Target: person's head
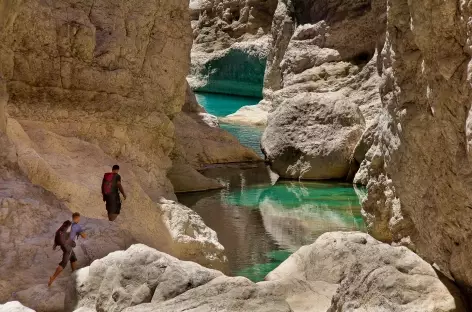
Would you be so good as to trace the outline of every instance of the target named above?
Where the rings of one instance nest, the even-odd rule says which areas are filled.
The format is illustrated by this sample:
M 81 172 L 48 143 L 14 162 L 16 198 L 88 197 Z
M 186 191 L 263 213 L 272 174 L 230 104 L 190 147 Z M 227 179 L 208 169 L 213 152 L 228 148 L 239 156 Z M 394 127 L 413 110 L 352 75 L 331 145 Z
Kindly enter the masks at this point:
M 119 165 L 113 165 L 112 170 L 112 172 L 117 173 L 118 173 L 120 168 Z
M 79 223 L 80 219 L 80 213 L 76 212 L 75 211 L 72 215 L 72 219 L 73 223 Z

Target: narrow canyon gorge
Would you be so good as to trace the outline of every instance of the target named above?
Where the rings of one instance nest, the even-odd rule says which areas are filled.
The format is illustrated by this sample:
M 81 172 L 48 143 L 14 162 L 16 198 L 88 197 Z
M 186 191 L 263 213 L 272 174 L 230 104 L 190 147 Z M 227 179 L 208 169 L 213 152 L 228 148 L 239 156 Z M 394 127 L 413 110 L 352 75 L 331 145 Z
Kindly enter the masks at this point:
M 368 311 L 435 312 L 472 311 L 472 154 L 471 73 L 472 5 L 469 1 L 401 0 L 132 0 L 0 0 L 0 312 L 17 311 L 56 312 L 212 311 L 303 312 Z M 77 211 L 88 238 L 77 240 L 78 271 L 65 270 L 50 288 L 47 284 L 59 261 L 61 253 L 52 249 L 57 228 Z M 116 221 L 110 223 L 100 189 L 103 174 L 119 163 L 122 182 L 128 196 Z

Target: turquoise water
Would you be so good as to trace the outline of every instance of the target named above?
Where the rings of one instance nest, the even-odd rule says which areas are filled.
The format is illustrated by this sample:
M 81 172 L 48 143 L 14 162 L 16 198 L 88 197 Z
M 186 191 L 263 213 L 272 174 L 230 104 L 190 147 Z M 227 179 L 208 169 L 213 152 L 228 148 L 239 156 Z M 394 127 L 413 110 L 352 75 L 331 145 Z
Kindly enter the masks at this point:
M 206 224 L 217 232 L 219 240 L 225 248 L 229 263 L 226 273 L 232 275 L 243 275 L 254 281 L 260 281 L 292 253 L 302 246 L 313 243 L 321 234 L 331 231 L 346 231 L 357 230 L 364 231 L 364 223 L 361 216 L 359 200 L 351 184 L 340 183 L 279 181 L 274 184 L 269 169 L 262 164 L 244 168 L 214 168 L 202 172 L 207 176 L 217 179 L 226 186 L 223 190 L 180 195 L 179 200 L 197 212 L 204 220 Z
M 258 103 L 260 99 L 258 98 L 235 96 L 221 94 L 205 93 L 195 93 L 198 102 L 206 109 L 208 113 L 212 114 L 218 117 L 224 117 L 237 111 L 240 107 L 248 105 L 254 105 Z M 262 135 L 263 129 L 255 127 L 246 126 L 231 124 L 220 123 L 220 127 L 226 130 L 238 138 L 242 145 L 252 148 L 257 153 L 262 157 L 264 157 L 260 149 L 260 140 Z
M 261 150 L 260 145 L 261 138 L 263 131 L 263 129 L 255 127 L 246 126 L 231 124 L 220 123 L 220 128 L 224 129 L 238 138 L 239 142 L 243 145 L 253 149 L 257 154 L 263 158 L 264 156 Z

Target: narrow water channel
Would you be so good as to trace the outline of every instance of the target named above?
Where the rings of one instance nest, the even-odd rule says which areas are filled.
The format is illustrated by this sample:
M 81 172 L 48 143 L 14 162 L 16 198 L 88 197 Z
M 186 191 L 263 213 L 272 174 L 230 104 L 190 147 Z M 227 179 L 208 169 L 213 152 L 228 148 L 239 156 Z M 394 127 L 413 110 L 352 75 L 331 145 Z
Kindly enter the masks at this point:
M 251 97 L 233 96 L 221 94 L 207 93 L 196 93 L 197 100 L 207 111 L 209 113 L 218 117 L 224 117 L 237 111 L 240 107 L 248 105 L 256 105 L 260 100 L 260 98 Z M 262 157 L 264 157 L 260 149 L 260 139 L 262 135 L 263 129 L 256 127 L 235 125 L 231 124 L 221 123 L 220 127 L 231 133 L 238 138 L 242 145 L 252 148 Z
M 203 171 L 204 175 L 217 179 L 226 187 L 221 190 L 183 194 L 179 194 L 179 201 L 196 211 L 204 220 L 206 224 L 217 232 L 219 240 L 225 247 L 229 262 L 227 274 L 245 276 L 254 281 L 259 281 L 301 246 L 312 243 L 320 235 L 329 231 L 337 231 L 364 230 L 364 224 L 361 216 L 359 200 L 351 184 L 343 183 L 284 181 L 276 181 L 276 177 L 264 163 L 255 164 L 214 166 Z M 225 116 L 236 111 L 241 105 L 248 105 L 248 99 L 232 96 L 197 94 L 197 99 L 209 112 L 218 116 Z M 231 125 L 228 130 L 242 142 L 260 153 L 259 145 L 261 129 L 258 135 L 246 126 Z M 258 103 L 255 98 L 253 104 Z

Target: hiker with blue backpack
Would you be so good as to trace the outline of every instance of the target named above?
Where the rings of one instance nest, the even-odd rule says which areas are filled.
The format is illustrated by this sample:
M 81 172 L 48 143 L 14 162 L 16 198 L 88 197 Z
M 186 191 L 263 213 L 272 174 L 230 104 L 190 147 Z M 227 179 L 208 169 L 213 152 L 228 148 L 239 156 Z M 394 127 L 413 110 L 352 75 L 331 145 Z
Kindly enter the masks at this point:
M 106 208 L 108 215 L 109 221 L 114 221 L 120 213 L 121 207 L 121 200 L 119 192 L 123 195 L 123 199 L 126 200 L 126 195 L 123 189 L 121 182 L 121 176 L 119 175 L 119 171 L 120 167 L 117 165 L 112 166 L 112 172 L 105 173 L 102 182 L 102 191 L 103 201 L 106 202 Z
M 70 262 L 72 271 L 76 271 L 77 259 L 73 249 L 76 246 L 75 239 L 79 236 L 86 239 L 86 234 L 80 225 L 80 213 L 76 212 L 72 214 L 72 222 L 69 220 L 65 221 L 62 225 L 56 232 L 55 236 L 53 249 L 55 250 L 58 245 L 63 253 L 62 260 L 59 264 L 53 276 L 50 277 L 48 284 L 49 287 L 59 275 L 66 267 L 68 262 Z M 70 228 L 70 231 L 67 230 Z

